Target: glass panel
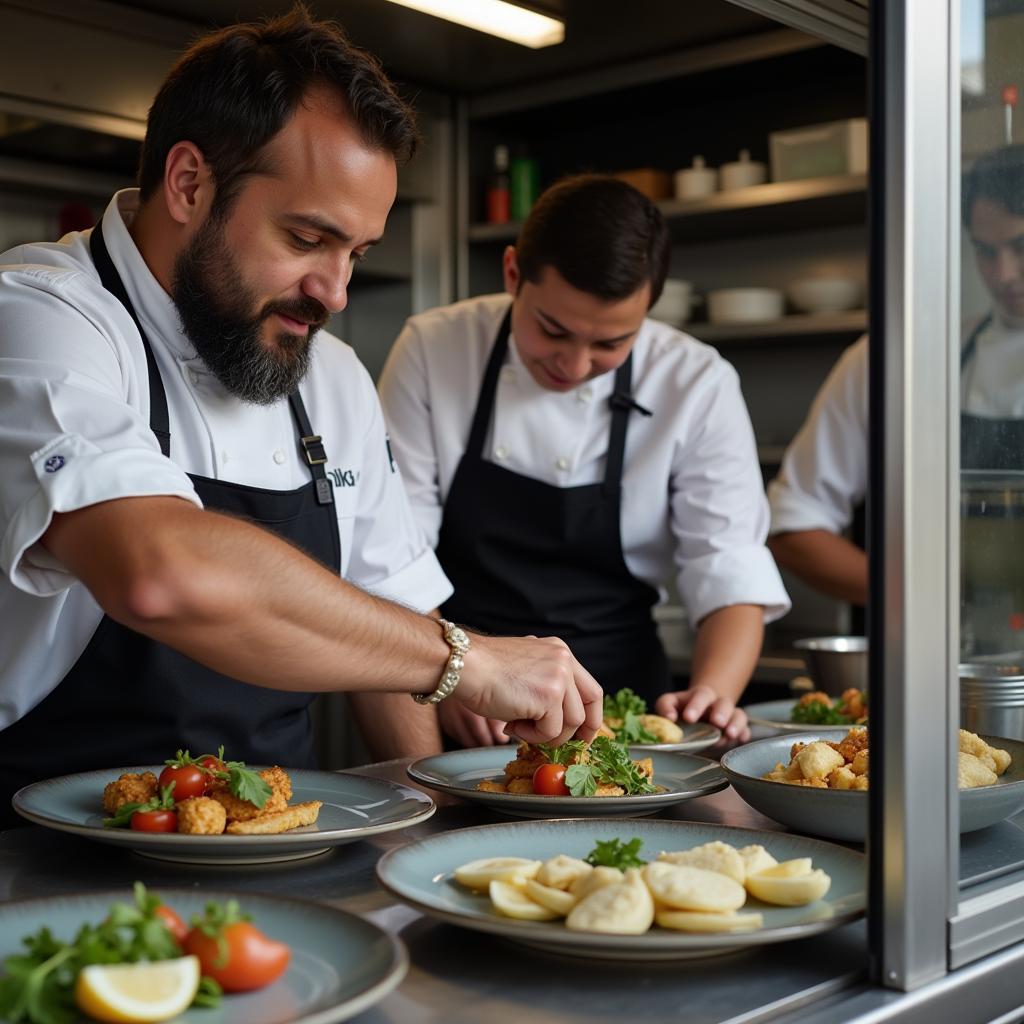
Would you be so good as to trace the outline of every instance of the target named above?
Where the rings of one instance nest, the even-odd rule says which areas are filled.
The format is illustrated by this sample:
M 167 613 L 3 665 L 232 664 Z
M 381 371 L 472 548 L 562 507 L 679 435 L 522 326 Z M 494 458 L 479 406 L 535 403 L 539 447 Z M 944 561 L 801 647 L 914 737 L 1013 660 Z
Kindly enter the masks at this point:
M 1024 0 L 961 0 L 961 272 L 960 315 L 962 328 L 960 389 L 961 539 L 960 694 L 962 727 L 984 736 L 1024 741 L 1024 107 L 1019 103 L 1024 86 Z M 965 834 L 961 843 L 961 886 L 992 878 L 1024 863 L 1024 832 L 1001 823 L 994 829 Z M 980 759 L 960 758 L 978 784 L 997 784 L 983 751 Z M 1018 752 L 994 739 L 991 745 Z

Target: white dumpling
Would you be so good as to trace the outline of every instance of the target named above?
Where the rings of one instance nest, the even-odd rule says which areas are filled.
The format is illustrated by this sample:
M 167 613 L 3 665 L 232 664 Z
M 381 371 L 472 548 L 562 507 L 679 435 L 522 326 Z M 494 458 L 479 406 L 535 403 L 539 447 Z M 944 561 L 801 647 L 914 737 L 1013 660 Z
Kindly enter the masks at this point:
M 535 877 L 540 884 L 562 890 L 569 890 L 576 879 L 593 871 L 593 866 L 583 860 L 562 854 L 544 861 Z
M 622 934 L 641 934 L 647 932 L 654 920 L 655 907 L 653 899 L 638 869 L 632 868 L 627 870 L 622 881 L 593 891 L 576 905 L 566 919 L 567 928 L 577 931 Z
M 623 879 L 623 873 L 619 869 L 606 866 L 597 866 L 591 872 L 580 875 L 570 886 L 570 893 L 580 899 L 605 886 L 620 883 Z
M 643 876 L 654 897 L 661 904 L 673 909 L 696 911 L 725 912 L 736 910 L 745 903 L 746 892 L 743 886 L 733 879 L 721 874 L 701 868 L 656 861 L 647 865 Z
M 723 842 L 714 841 L 684 851 L 664 852 L 659 855 L 658 861 L 701 868 L 727 876 L 742 885 L 746 875 L 746 871 L 743 859 L 737 849 Z

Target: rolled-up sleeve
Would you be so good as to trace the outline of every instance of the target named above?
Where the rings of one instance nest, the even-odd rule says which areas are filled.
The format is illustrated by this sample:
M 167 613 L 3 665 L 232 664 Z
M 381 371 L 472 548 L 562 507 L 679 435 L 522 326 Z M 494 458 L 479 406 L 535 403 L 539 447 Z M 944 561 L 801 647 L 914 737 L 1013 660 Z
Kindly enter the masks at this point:
M 347 578 L 370 592 L 423 612 L 436 608 L 451 595 L 453 589 L 411 511 L 398 465 L 390 450 L 381 408 L 370 380 L 360 366 L 359 371 L 365 378 L 366 415 L 369 426 L 364 439 L 364 453 L 359 502 L 354 529 L 352 551 L 346 574 Z
M 0 272 L 3 284 L 0 317 L 0 529 L 0 568 L 17 588 L 40 597 L 59 593 L 77 580 L 38 543 L 55 515 L 120 498 L 147 496 L 177 496 L 201 505 L 188 475 L 160 453 L 158 444 L 139 408 L 141 400 L 130 356 L 110 317 L 79 273 L 31 269 Z
M 865 336 L 843 354 L 815 397 L 806 421 L 786 451 L 778 477 L 770 483 L 768 490 L 771 512 L 771 534 L 811 530 L 824 530 L 838 535 L 851 524 L 856 506 L 865 498 L 867 482 L 867 340 Z
M 715 611 L 734 604 L 763 605 L 766 623 L 786 614 L 791 605 L 774 560 L 765 546 L 769 517 L 752 429 L 736 373 L 730 365 L 720 360 L 708 366 L 693 398 L 688 430 L 675 447 L 670 495 L 672 528 L 676 543 L 677 585 L 691 621 L 696 623 Z

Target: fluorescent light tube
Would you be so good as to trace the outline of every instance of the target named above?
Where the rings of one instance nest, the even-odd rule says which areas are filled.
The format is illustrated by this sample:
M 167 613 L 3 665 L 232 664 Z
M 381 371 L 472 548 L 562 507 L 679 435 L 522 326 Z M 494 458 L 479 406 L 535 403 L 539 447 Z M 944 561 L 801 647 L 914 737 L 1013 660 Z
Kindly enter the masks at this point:
M 564 24 L 556 19 L 501 0 L 389 0 L 403 6 L 429 14 L 533 48 L 539 48 L 560 43 L 564 40 Z

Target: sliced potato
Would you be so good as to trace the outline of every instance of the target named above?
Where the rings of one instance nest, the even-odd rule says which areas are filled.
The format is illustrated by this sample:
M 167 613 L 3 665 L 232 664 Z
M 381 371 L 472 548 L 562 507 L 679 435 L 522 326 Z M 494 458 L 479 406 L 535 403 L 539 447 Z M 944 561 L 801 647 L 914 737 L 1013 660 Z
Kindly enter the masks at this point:
M 773 866 L 778 862 L 761 844 L 754 844 L 737 850 L 744 862 L 745 876 L 758 873 L 769 867 Z
M 644 871 L 644 878 L 655 899 L 672 909 L 697 911 L 726 912 L 738 909 L 745 903 L 746 893 L 742 885 L 727 876 L 701 868 L 656 861 L 647 865 Z
M 488 891 L 492 904 L 502 915 L 519 920 L 534 921 L 546 921 L 554 919 L 561 915 L 535 902 L 527 896 L 521 888 L 508 882 L 495 880 L 490 883 Z
M 567 917 L 566 926 L 572 930 L 616 934 L 644 934 L 654 921 L 655 906 L 651 894 L 638 869 L 632 868 L 627 870 L 622 881 L 597 889 L 579 901 Z
M 723 842 L 714 841 L 684 851 L 662 852 L 657 860 L 680 865 L 686 865 L 711 871 L 727 876 L 742 885 L 746 875 L 743 859 L 737 849 Z
M 811 873 L 813 866 L 811 858 L 797 858 L 778 863 L 754 874 L 765 877 L 782 878 L 797 877 Z
M 747 890 L 756 898 L 764 902 L 782 906 L 798 906 L 810 903 L 822 898 L 830 889 L 831 878 L 822 869 L 816 869 L 807 874 L 789 877 L 775 877 L 762 873 L 749 877 L 746 881 Z
M 545 861 L 535 877 L 537 881 L 543 885 L 563 890 L 569 890 L 576 879 L 593 871 L 593 866 L 583 860 L 561 854 Z
M 616 868 L 605 866 L 597 866 L 590 872 L 580 876 L 570 885 L 570 893 L 581 899 L 604 886 L 621 883 L 624 877 L 623 872 Z
M 566 916 L 580 900 L 569 892 L 540 883 L 534 879 L 526 880 L 523 892 L 531 899 L 560 916 Z
M 689 932 L 716 933 L 759 929 L 763 926 L 763 915 L 758 912 L 736 913 L 713 913 L 659 909 L 655 916 L 655 921 L 660 927 Z
M 456 868 L 454 874 L 455 880 L 460 884 L 475 891 L 486 891 L 492 881 L 510 881 L 517 879 L 524 881 L 535 876 L 541 867 L 541 862 L 518 857 L 492 857 L 473 861 Z

